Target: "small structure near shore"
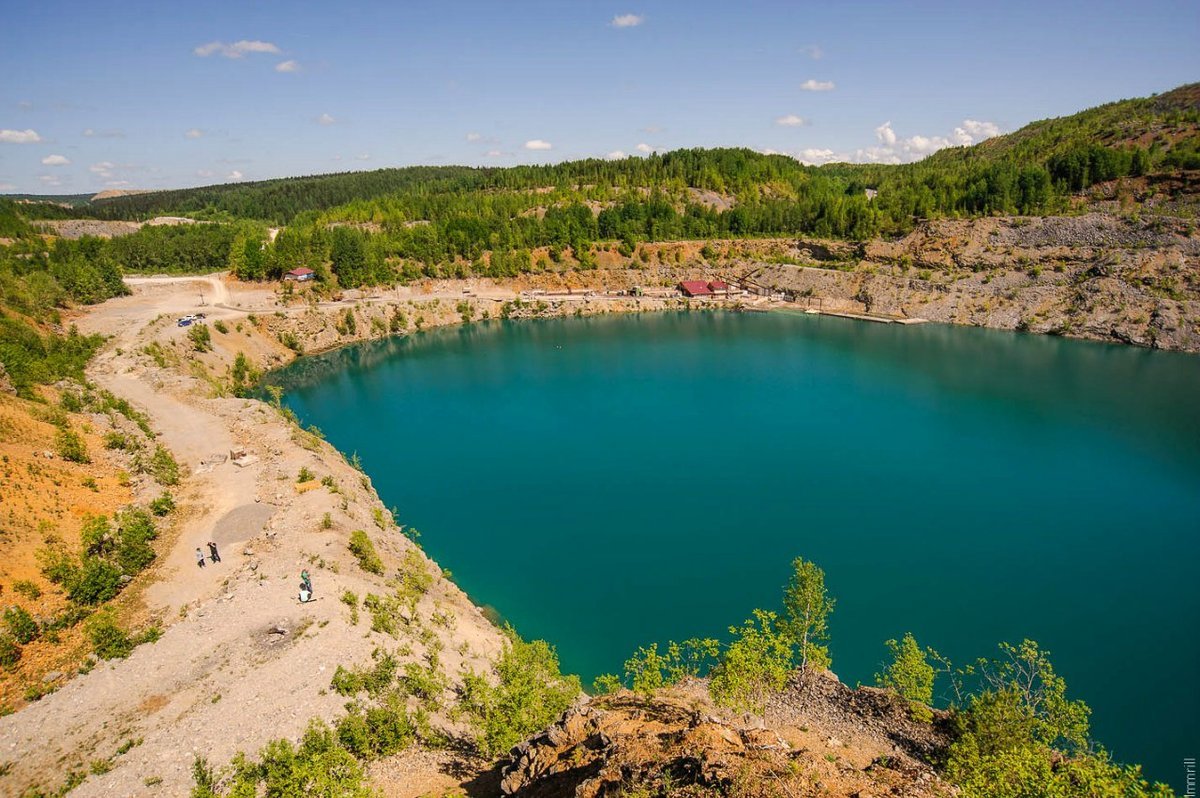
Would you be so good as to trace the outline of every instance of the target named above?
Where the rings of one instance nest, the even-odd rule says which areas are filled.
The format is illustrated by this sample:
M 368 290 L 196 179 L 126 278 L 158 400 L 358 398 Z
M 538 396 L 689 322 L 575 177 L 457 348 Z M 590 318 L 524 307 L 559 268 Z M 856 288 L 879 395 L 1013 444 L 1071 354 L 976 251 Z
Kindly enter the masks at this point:
M 286 272 L 283 276 L 284 281 L 293 281 L 297 282 L 310 281 L 315 279 L 315 271 L 306 267 L 299 267 Z
M 685 297 L 700 297 L 721 296 L 728 297 L 731 293 L 729 284 L 721 280 L 706 282 L 702 280 L 685 280 L 678 283 L 678 289 Z
M 678 288 L 683 295 L 687 297 L 696 297 L 711 296 L 714 295 L 707 282 L 700 280 L 685 280 L 678 283 Z

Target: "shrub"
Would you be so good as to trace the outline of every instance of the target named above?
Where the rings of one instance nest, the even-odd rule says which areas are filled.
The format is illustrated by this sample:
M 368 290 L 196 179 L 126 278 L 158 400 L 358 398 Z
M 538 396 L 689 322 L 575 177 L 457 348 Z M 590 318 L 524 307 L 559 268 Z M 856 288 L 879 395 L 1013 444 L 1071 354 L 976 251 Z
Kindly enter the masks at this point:
M 218 332 L 222 334 L 228 334 L 229 329 L 225 322 L 221 320 L 215 320 L 213 324 L 214 329 Z
M 68 598 L 77 603 L 94 606 L 107 601 L 117 595 L 121 586 L 121 571 L 117 567 L 105 560 L 95 557 L 87 557 L 73 579 L 66 585 Z
M 124 433 L 117 431 L 110 431 L 104 435 L 104 443 L 106 448 L 112 450 L 126 450 L 131 448 L 131 441 Z
M 321 721 L 315 719 L 310 724 L 299 746 L 294 746 L 289 740 L 281 739 L 270 742 L 259 752 L 259 760 L 255 763 L 242 754 L 234 759 L 232 775 L 228 778 L 228 794 L 232 796 L 250 796 L 264 794 L 268 796 L 323 796 L 327 798 L 373 798 L 373 793 L 365 784 L 365 774 L 362 766 L 347 749 L 341 745 L 337 735 Z M 210 798 L 215 795 L 215 775 L 206 765 L 193 771 L 196 785 L 192 798 Z
M 782 689 L 793 663 L 791 640 L 787 634 L 777 628 L 777 614 L 755 609 L 753 619 L 749 619 L 740 627 L 729 627 L 733 637 L 713 675 L 709 688 L 714 701 L 719 705 L 745 712 L 762 712 L 769 694 Z
M 933 666 L 929 663 L 926 651 L 919 646 L 911 633 L 906 633 L 900 643 L 893 639 L 885 642 L 892 656 L 892 661 L 882 673 L 875 676 L 876 683 L 881 687 L 892 689 L 902 697 L 909 701 L 912 713 L 915 718 L 928 722 L 932 719 L 932 713 L 928 705 L 932 702 L 935 673 Z
M 157 445 L 150 461 L 149 472 L 161 485 L 169 486 L 178 485 L 180 476 L 178 464 L 169 451 L 161 445 Z
M 31 600 L 36 600 L 42 596 L 42 590 L 38 585 L 29 580 L 20 579 L 13 581 L 12 586 L 13 590 Z
M 6 633 L 0 633 L 0 667 L 8 668 L 12 668 L 19 662 L 22 652 L 21 646 L 12 636 Z
M 160 496 L 149 503 L 149 510 L 156 516 L 163 517 L 173 512 L 176 506 L 172 495 L 168 492 L 164 491 Z
M 188 337 L 192 343 L 195 351 L 203 352 L 211 349 L 211 334 L 206 324 L 194 324 L 189 328 Z
M 315 477 L 312 471 L 306 467 L 302 467 L 299 472 L 297 478 L 297 483 L 304 483 L 312 481 Z
M 129 508 L 117 516 L 117 540 L 116 559 L 124 573 L 133 576 L 152 563 L 156 555 L 149 543 L 157 537 L 157 531 L 151 513 L 139 508 Z
M 380 575 L 384 574 L 384 567 L 371 540 L 363 530 L 356 530 L 351 533 L 349 544 L 349 549 L 357 558 L 362 569 L 370 573 Z
M 405 708 L 393 701 L 386 706 L 368 708 L 365 713 L 356 707 L 337 724 L 338 740 L 345 749 L 358 758 L 367 760 L 393 755 L 411 746 L 416 741 L 416 724 L 409 716 Z
M 698 676 L 712 664 L 720 654 L 720 642 L 711 638 L 692 638 L 681 643 L 669 642 L 666 655 L 659 654 L 657 644 L 639 649 L 624 665 L 626 678 L 630 680 L 631 689 L 642 694 L 648 694 L 661 687 L 675 684 L 684 678 Z
M 73 583 L 78 578 L 79 565 L 76 559 L 62 547 L 61 540 L 45 548 L 38 550 L 35 555 L 40 567 L 41 572 L 52 584 L 59 584 L 65 587 Z
M 593 692 L 598 695 L 608 694 L 616 692 L 622 688 L 622 681 L 616 674 L 602 674 L 593 680 Z
M 102 659 L 112 659 L 123 658 L 129 655 L 133 648 L 133 642 L 125 632 L 120 628 L 111 612 L 99 612 L 85 623 L 85 633 L 92 644 L 96 656 Z
M 554 648 L 544 641 L 524 642 L 509 627 L 507 631 L 510 638 L 494 668 L 494 681 L 473 672 L 464 676 L 459 705 L 477 728 L 476 743 L 484 754 L 490 756 L 506 751 L 521 739 L 550 723 L 569 707 L 581 691 L 578 676 L 562 676 Z
M 56 435 L 55 444 L 59 456 L 68 461 L 84 464 L 91 462 L 87 452 L 86 445 L 81 436 L 68 428 L 60 428 Z
M 38 625 L 27 611 L 20 607 L 14 606 L 5 610 L 3 617 L 4 623 L 12 637 L 19 643 L 23 645 L 33 641 L 38 635 Z

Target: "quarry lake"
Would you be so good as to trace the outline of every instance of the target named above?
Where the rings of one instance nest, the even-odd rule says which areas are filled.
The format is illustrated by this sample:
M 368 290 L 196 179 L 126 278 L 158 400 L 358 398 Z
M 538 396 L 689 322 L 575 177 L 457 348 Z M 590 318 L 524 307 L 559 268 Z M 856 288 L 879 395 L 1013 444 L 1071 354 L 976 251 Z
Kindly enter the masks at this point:
M 616 672 L 639 644 L 720 634 L 759 607 L 775 609 L 796 555 L 819 563 L 838 602 L 831 624 L 832 668 L 846 684 L 870 683 L 886 655 L 884 641 L 909 631 L 959 664 L 997 653 L 997 642 L 1037 639 L 1050 652 L 1072 695 L 1093 706 L 1093 734 L 1121 760 L 1143 762 L 1150 777 L 1180 784 L 1184 758 L 1200 753 L 1200 600 L 1195 579 L 1200 540 L 1200 357 L 969 328 L 885 325 L 802 315 L 690 312 L 476 324 L 354 346 L 301 360 L 269 378 L 285 387 L 285 402 L 345 453 L 357 452 L 384 501 L 421 532 L 420 543 L 478 603 L 494 608 L 527 638 L 545 638 L 557 646 L 564 669 L 582 674 L 586 686 L 598 672 Z

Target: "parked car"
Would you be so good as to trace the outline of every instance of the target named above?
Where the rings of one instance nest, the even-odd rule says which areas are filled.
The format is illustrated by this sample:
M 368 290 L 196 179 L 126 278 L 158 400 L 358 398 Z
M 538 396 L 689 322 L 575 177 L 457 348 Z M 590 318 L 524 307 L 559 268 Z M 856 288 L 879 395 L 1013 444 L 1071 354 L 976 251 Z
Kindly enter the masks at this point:
M 177 325 L 179 327 L 183 327 L 190 326 L 194 321 L 189 317 L 183 317 L 178 320 Z

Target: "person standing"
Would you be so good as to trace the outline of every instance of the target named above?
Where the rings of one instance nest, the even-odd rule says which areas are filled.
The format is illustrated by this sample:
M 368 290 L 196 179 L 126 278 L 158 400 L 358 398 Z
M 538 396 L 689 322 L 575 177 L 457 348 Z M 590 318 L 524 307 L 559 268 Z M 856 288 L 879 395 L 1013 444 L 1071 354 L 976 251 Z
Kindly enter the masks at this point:
M 310 596 L 313 592 L 311 580 L 308 571 L 305 569 L 303 569 L 301 575 L 302 582 L 307 590 Z
M 197 547 L 196 550 L 197 565 L 201 568 L 204 568 L 206 564 L 205 561 L 205 557 L 201 548 Z
M 210 558 L 213 563 L 222 562 L 215 542 L 210 541 L 207 545 L 210 553 Z

